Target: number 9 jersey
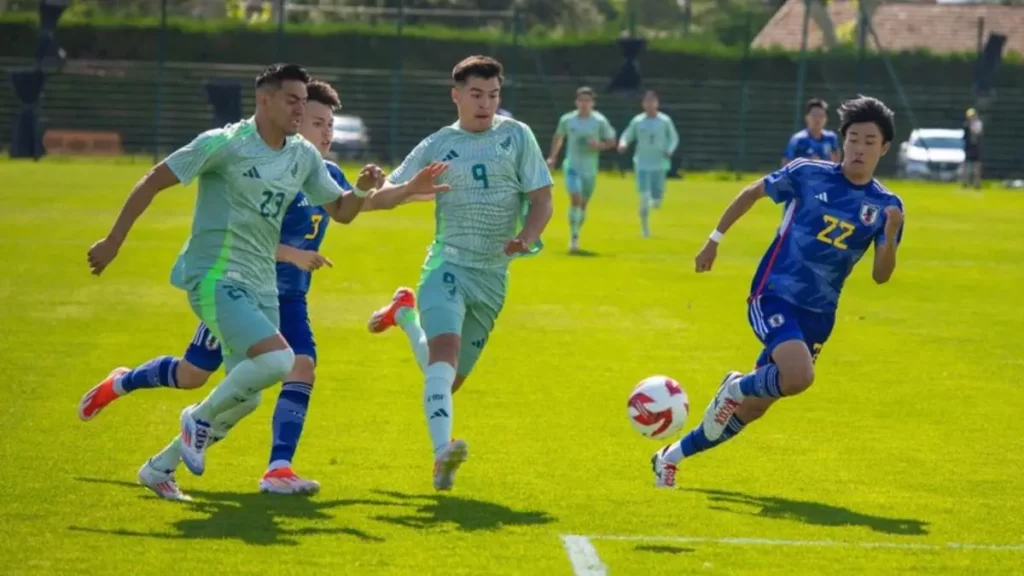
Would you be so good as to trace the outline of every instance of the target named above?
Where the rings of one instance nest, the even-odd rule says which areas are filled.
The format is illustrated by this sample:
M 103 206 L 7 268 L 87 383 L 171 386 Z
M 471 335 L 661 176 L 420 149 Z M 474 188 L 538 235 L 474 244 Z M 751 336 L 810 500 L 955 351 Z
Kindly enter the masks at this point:
M 891 205 L 903 210 L 902 201 L 874 179 L 864 185 L 853 184 L 842 174 L 839 163 L 799 159 L 763 179 L 765 194 L 777 203 L 785 205 L 784 216 L 775 238 L 760 263 L 751 285 L 751 300 L 767 295 L 776 296 L 804 309 L 820 312 L 834 312 L 846 278 L 871 244 L 884 243 L 885 209 Z M 900 243 L 903 230 L 901 226 L 895 242 Z

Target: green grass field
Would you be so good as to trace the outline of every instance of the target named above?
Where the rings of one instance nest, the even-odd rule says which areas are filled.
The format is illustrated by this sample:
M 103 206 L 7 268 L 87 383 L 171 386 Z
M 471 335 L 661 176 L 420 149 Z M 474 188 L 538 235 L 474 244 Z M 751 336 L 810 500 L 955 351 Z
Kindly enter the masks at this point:
M 752 273 L 782 212 L 765 202 L 729 234 L 713 274 L 696 276 L 691 259 L 740 183 L 697 178 L 670 182 L 667 205 L 653 217 L 655 239 L 639 238 L 632 181 L 604 175 L 584 231 L 584 246 L 598 254 L 588 258 L 567 255 L 566 197 L 556 189 L 556 212 L 542 257 L 515 264 L 506 310 L 477 370 L 456 399 L 456 434 L 469 440 L 472 454 L 450 496 L 432 493 L 430 451 L 421 410 L 421 379 L 402 334 L 368 335 L 364 321 L 401 284 L 414 284 L 433 228 L 429 204 L 361 216 L 351 227 L 331 226 L 324 248 L 337 267 L 317 273 L 310 303 L 322 361 L 296 469 L 324 483 L 322 493 L 311 500 L 261 496 L 256 490 L 269 450 L 273 389 L 258 410 L 210 452 L 206 476 L 196 478 L 179 468 L 179 482 L 197 501 L 183 505 L 160 501 L 134 482 L 138 466 L 176 434 L 179 410 L 205 391 L 145 390 L 119 401 L 89 424 L 76 419 L 78 398 L 114 366 L 182 352 L 197 323 L 182 293 L 168 285 L 168 271 L 188 231 L 195 191 L 175 189 L 163 193 L 136 227 L 118 259 L 100 279 L 88 275 L 84 251 L 105 233 L 144 165 L 1 162 L 0 212 L 4 267 L 0 283 L 4 385 L 0 390 L 1 460 L 7 468 L 0 479 L 0 573 L 7 574 L 387 574 L 574 574 L 562 535 L 585 535 L 609 574 L 929 574 L 1024 574 L 1024 437 L 1020 287 L 1024 284 L 1023 195 L 1003 191 L 963 192 L 952 186 L 893 183 L 907 205 L 907 230 L 893 282 L 879 288 L 870 281 L 870 254 L 848 283 L 833 336 L 818 362 L 818 381 L 807 394 L 785 401 L 734 441 L 685 463 L 676 491 L 655 491 L 647 459 L 659 445 L 632 432 L 626 416 L 626 395 L 637 381 L 656 372 L 672 375 L 687 388 L 695 421 L 726 370 L 751 367 L 759 348 L 746 320 L 745 298 Z

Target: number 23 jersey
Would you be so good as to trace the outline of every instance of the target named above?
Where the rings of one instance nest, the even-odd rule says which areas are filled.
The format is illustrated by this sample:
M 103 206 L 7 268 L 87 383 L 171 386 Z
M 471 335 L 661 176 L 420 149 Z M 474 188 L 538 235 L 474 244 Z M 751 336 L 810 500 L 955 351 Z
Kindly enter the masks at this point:
M 766 294 L 778 296 L 796 305 L 813 311 L 832 312 L 837 309 L 839 297 L 846 279 L 871 244 L 879 245 L 884 242 L 885 210 L 891 205 L 903 210 L 902 200 L 874 179 L 864 185 L 855 185 L 842 174 L 839 164 L 814 160 L 798 159 L 763 179 L 765 194 L 777 203 L 785 205 L 783 220 L 774 239 L 761 261 L 751 285 L 751 299 Z M 903 230 L 901 226 L 896 239 L 897 244 L 901 241 Z

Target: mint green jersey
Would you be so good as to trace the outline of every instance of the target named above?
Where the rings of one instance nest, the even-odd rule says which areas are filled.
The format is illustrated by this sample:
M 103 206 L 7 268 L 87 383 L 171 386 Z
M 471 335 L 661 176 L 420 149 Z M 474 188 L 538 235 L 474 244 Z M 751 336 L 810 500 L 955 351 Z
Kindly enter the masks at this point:
M 604 115 L 595 110 L 585 117 L 580 116 L 579 111 L 573 111 L 565 114 L 560 118 L 556 131 L 556 135 L 563 137 L 565 141 L 566 152 L 563 169 L 567 170 L 572 169 L 583 175 L 595 175 L 598 170 L 600 152 L 589 147 L 589 142 L 595 140 L 599 141 L 612 139 L 616 138 L 616 132 Z
M 190 236 L 178 257 L 172 275 L 172 284 L 191 291 L 205 281 L 228 282 L 253 289 L 257 294 L 277 294 L 275 256 L 284 212 L 301 189 L 312 204 L 321 205 L 337 199 L 343 192 L 331 177 L 316 148 L 299 135 L 287 137 L 284 146 L 278 150 L 271 149 L 258 133 L 254 119 L 250 119 L 202 133 L 189 144 L 171 154 L 164 162 L 184 186 L 198 177 L 199 187 Z
M 449 162 L 449 168 L 437 181 L 452 187 L 449 191 L 439 194 L 435 201 L 436 234 L 429 252 L 428 263 L 448 262 L 470 268 L 491 268 L 507 266 L 511 259 L 504 252 L 506 243 L 515 237 L 526 205 L 528 193 L 552 185 L 552 179 L 541 150 L 532 131 L 526 124 L 507 117 L 495 116 L 492 127 L 485 132 L 475 133 L 462 130 L 457 123 L 443 128 L 425 139 L 413 149 L 403 162 L 388 178 L 392 183 L 403 183 L 432 162 L 439 161 Z
M 668 170 L 670 166 L 669 158 L 675 151 L 679 143 L 679 135 L 670 117 L 663 113 L 659 112 L 654 116 L 649 116 L 645 113 L 639 114 L 632 119 L 620 138 L 620 144 L 627 146 L 636 141 L 636 146 L 633 159 L 634 163 L 634 169 L 638 171 L 649 171 Z

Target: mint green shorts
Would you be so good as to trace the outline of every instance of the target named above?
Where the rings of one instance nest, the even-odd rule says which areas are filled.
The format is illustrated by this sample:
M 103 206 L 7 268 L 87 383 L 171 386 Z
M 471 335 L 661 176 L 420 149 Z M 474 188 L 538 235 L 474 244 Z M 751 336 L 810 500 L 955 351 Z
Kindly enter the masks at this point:
M 437 266 L 426 265 L 418 288 L 418 306 L 422 326 L 428 339 L 444 334 L 457 334 L 462 338 L 457 369 L 457 375 L 467 377 L 482 353 L 504 304 L 507 286 L 507 268 L 477 269 L 442 262 Z
M 279 333 L 279 309 L 276 294 L 258 294 L 250 288 L 223 281 L 201 282 L 196 289 L 188 291 L 189 302 L 194 312 L 220 342 L 226 370 L 230 371 L 239 363 L 247 358 L 249 348 L 261 341 Z

